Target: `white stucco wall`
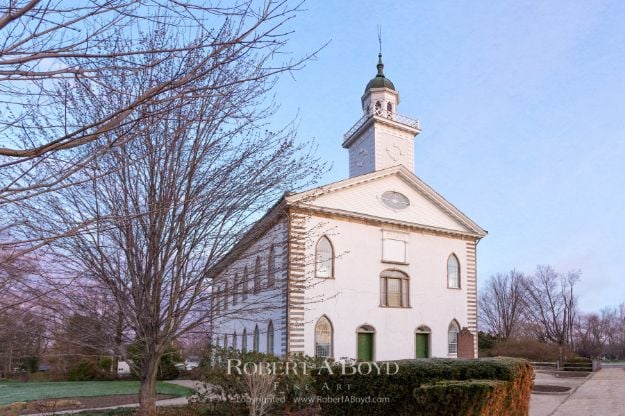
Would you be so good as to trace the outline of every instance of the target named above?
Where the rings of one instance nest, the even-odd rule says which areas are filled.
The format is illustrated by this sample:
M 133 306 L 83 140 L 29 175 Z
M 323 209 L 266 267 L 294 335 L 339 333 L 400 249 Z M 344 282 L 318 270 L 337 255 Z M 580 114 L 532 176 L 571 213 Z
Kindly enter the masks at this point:
M 375 150 L 374 129 L 371 127 L 358 138 L 349 148 L 349 169 L 350 177 L 358 176 L 375 170 Z
M 334 279 L 318 279 L 314 277 L 314 264 L 307 265 L 307 280 L 306 299 L 314 299 L 318 301 L 306 303 L 305 312 L 305 354 L 314 355 L 314 329 L 317 319 L 324 314 L 331 320 L 334 330 L 334 358 L 356 357 L 356 332 L 358 327 L 365 324 L 373 326 L 376 331 L 374 341 L 374 360 L 389 360 L 415 357 L 415 329 L 424 324 L 432 330 L 430 352 L 432 357 L 447 357 L 447 329 L 452 319 L 456 319 L 462 327 L 467 325 L 466 242 L 460 239 L 413 232 L 407 236 L 407 265 L 390 264 L 382 262 L 382 230 L 389 228 L 335 219 L 309 217 L 306 222 L 310 233 L 309 241 L 315 242 L 323 230 L 333 230 L 329 236 L 334 246 L 336 258 Z M 410 308 L 394 308 L 380 307 L 380 273 L 387 268 L 404 271 L 410 278 Z M 447 284 L 447 258 L 454 252 L 460 261 L 461 273 L 461 289 L 448 289 Z M 314 244 L 307 244 L 306 249 L 311 257 L 314 250 Z
M 215 281 L 215 287 L 224 288 L 224 281 L 228 280 L 230 292 L 227 311 L 222 307 L 219 314 L 214 319 L 213 337 L 216 344 L 222 347 L 224 335 L 228 335 L 228 346 L 232 346 L 233 334 L 236 330 L 239 350 L 241 348 L 243 329 L 247 330 L 247 350 L 252 352 L 254 328 L 258 323 L 259 331 L 259 352 L 267 352 L 267 330 L 270 319 L 273 323 L 274 331 L 274 353 L 278 355 L 285 355 L 286 343 L 286 318 L 285 314 L 286 302 L 285 295 L 286 273 L 286 252 L 287 222 L 286 218 L 282 218 L 241 254 Z M 247 265 L 250 278 L 248 296 L 245 302 L 239 293 L 237 304 L 233 305 L 232 299 L 233 281 L 235 274 L 242 276 Z M 275 251 L 275 284 L 273 288 L 267 288 L 268 252 L 272 244 Z M 257 255 L 261 260 L 261 291 L 257 294 L 253 294 L 253 276 Z
M 372 128 L 374 128 L 375 144 L 375 171 L 380 170 L 400 164 L 404 166 L 413 173 L 414 171 L 414 136 L 402 130 L 378 123 L 375 123 Z

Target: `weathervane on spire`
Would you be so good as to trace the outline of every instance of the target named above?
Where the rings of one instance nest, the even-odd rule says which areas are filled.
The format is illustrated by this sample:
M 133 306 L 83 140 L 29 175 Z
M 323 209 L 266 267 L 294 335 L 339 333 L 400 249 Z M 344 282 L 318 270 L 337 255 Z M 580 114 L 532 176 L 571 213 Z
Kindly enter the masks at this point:
M 378 72 L 377 76 L 381 77 L 385 77 L 384 76 L 383 70 L 384 66 L 382 62 L 382 40 L 381 29 L 381 25 L 377 25 L 378 32 L 379 52 L 378 58 L 379 57 L 377 68 Z

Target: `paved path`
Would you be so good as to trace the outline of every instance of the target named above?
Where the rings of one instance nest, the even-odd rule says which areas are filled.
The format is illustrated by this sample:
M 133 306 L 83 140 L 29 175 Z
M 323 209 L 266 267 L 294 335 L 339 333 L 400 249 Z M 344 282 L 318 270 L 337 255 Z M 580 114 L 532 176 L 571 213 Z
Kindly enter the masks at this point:
M 571 394 L 542 394 L 532 393 L 530 401 L 529 416 L 547 416 L 552 414 L 558 406 L 568 398 Z M 535 376 L 534 383 L 538 385 L 554 385 L 570 387 L 574 390 L 588 379 L 585 377 L 557 377 L 555 372 L 550 372 L 536 371 Z
M 625 416 L 625 369 L 621 368 L 603 368 L 595 373 L 558 407 L 552 415 L 556 416 Z

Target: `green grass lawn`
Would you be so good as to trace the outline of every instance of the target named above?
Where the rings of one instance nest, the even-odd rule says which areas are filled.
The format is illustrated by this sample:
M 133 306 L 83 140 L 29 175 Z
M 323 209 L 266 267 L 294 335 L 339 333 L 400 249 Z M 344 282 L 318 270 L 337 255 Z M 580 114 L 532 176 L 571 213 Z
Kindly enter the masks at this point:
M 0 381 L 0 407 L 15 402 L 29 401 L 54 398 L 102 396 L 134 394 L 139 392 L 139 381 L 97 381 L 75 382 L 14 382 Z M 185 396 L 193 392 L 192 390 L 185 387 L 163 382 L 157 383 L 157 393 L 162 394 L 180 396 Z

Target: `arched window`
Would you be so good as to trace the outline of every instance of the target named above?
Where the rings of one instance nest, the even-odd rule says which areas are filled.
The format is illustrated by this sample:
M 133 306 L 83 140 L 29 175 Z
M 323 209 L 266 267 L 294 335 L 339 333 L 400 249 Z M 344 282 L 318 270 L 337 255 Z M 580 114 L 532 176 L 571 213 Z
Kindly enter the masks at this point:
M 258 352 L 259 350 L 259 330 L 258 325 L 256 325 L 254 330 L 253 339 L 253 350 L 254 352 Z
M 238 340 L 236 331 L 234 331 L 233 336 L 232 344 L 232 348 L 236 350 L 238 346 Z
M 238 298 L 238 293 L 240 288 L 239 275 L 235 273 L 233 284 L 232 303 L 234 305 L 236 305 Z
M 230 295 L 229 290 L 229 285 L 228 281 L 225 282 L 224 291 L 223 302 L 224 311 L 226 311 L 228 307 L 228 296 Z
M 261 288 L 260 276 L 261 270 L 261 261 L 259 256 L 257 256 L 256 259 L 254 273 L 254 293 L 257 294 L 260 292 Z
M 387 116 L 389 119 L 392 115 L 393 111 L 393 106 L 389 101 L 387 104 Z
M 241 349 L 242 353 L 246 353 L 247 351 L 247 332 L 245 328 L 244 329 L 242 335 L 242 344 Z
M 409 307 L 409 279 L 407 275 L 401 271 L 388 269 L 382 272 L 380 276 L 380 305 L 388 307 Z
M 270 354 L 274 354 L 274 329 L 272 321 L 270 320 L 268 325 L 267 334 L 267 353 Z
M 316 260 L 315 263 L 316 267 L 315 272 L 315 276 L 321 278 L 334 278 L 334 253 L 332 244 L 328 237 L 322 236 L 318 241 L 316 246 L 315 255 Z
M 217 286 L 214 293 L 213 300 L 213 308 L 215 312 L 216 316 L 220 314 L 221 294 L 221 287 Z
M 331 323 L 326 316 L 322 316 L 317 322 L 315 326 L 315 356 L 318 358 L 327 358 L 332 356 L 333 331 Z
M 382 103 L 379 101 L 377 101 L 375 105 L 375 115 L 381 115 L 382 111 Z
M 274 286 L 275 280 L 275 253 L 274 246 L 272 245 L 269 250 L 268 264 L 267 271 L 267 287 L 270 288 Z
M 457 354 L 458 336 L 460 329 L 458 324 L 456 320 L 452 320 L 449 325 L 448 330 L 448 354 Z
M 241 289 L 242 295 L 242 299 L 243 301 L 247 300 L 248 294 L 249 275 L 247 266 L 244 267 L 244 271 L 241 282 L 242 291 Z
M 448 259 L 447 264 L 447 276 L 448 288 L 460 288 L 460 267 L 458 259 L 455 254 L 451 254 Z

